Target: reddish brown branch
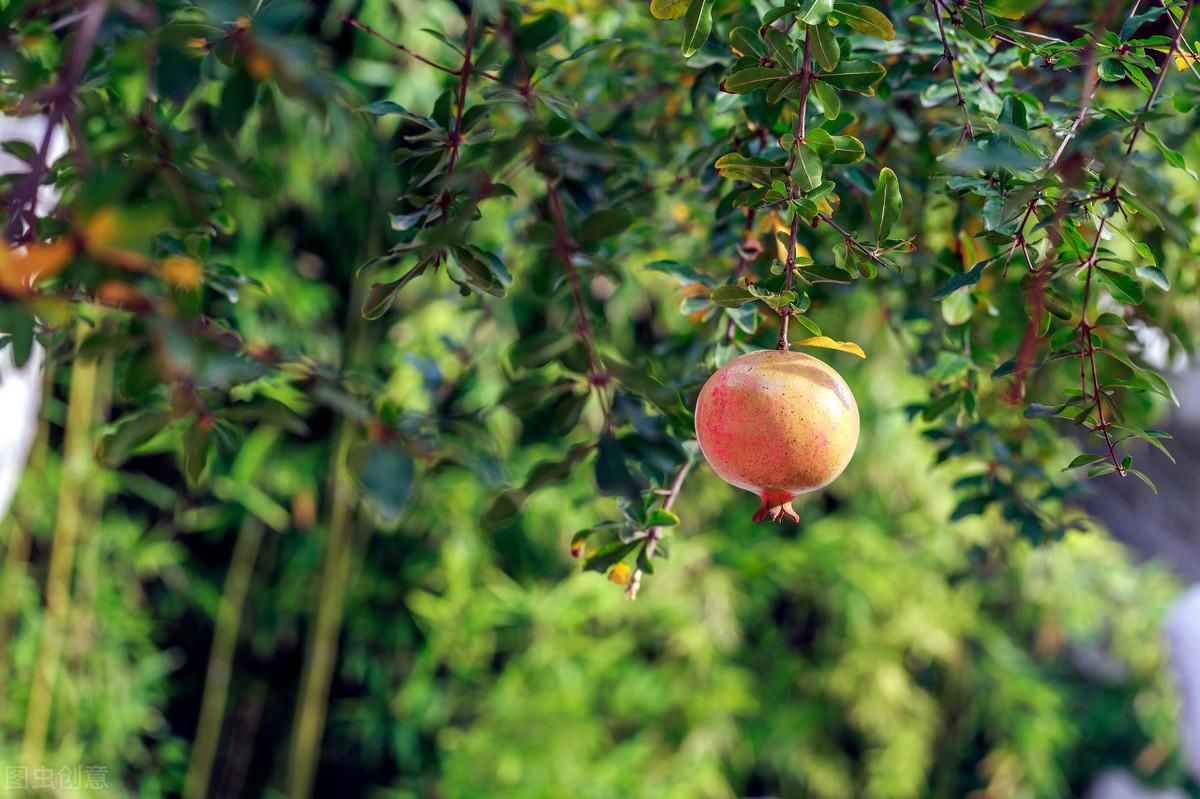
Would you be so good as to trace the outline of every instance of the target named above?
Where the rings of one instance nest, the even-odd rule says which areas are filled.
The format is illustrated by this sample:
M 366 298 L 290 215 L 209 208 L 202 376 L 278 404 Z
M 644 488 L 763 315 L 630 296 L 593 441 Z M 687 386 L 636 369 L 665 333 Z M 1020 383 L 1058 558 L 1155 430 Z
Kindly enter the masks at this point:
M 678 497 L 693 461 L 689 458 L 679 469 L 669 489 L 662 507 L 665 510 L 670 511 Z M 661 527 L 652 527 L 646 532 L 645 560 L 650 561 L 656 553 L 658 543 L 661 539 Z M 637 597 L 643 575 L 642 568 L 637 568 L 632 574 L 625 592 L 626 596 L 631 600 Z
M 66 116 L 75 98 L 85 67 L 106 11 L 105 0 L 92 0 L 78 15 L 80 24 L 57 81 L 48 91 L 49 107 L 44 135 L 26 174 L 14 188 L 9 198 L 9 217 L 5 229 L 5 240 L 14 244 L 32 235 L 36 224 L 36 210 L 39 188 L 49 169 L 49 148 L 54 133 Z M 27 224 L 28 231 L 22 231 Z
M 609 376 L 605 371 L 595 344 L 581 286 L 578 270 L 574 260 L 575 247 L 570 235 L 563 212 L 560 193 L 557 183 L 547 176 L 545 180 L 547 189 L 547 205 L 555 229 L 556 243 L 555 249 L 563 263 L 576 312 L 576 332 L 585 350 L 589 364 L 588 383 L 590 388 L 596 392 L 604 414 L 606 428 L 611 430 L 612 422 L 603 390 L 609 383 Z
M 758 210 L 752 207 L 746 209 L 745 220 L 741 237 L 737 248 L 738 256 L 733 273 L 733 283 L 737 283 L 745 271 L 747 265 L 761 250 L 761 246 L 753 238 L 753 228 Z M 735 324 L 733 318 L 728 318 L 725 334 L 725 341 L 726 345 L 733 343 L 735 332 Z
M 381 33 L 370 27 L 348 16 L 339 14 L 338 18 L 347 24 L 371 36 L 416 60 L 450 75 L 458 76 L 462 75 L 462 70 L 458 70 L 442 65 Z M 499 80 L 497 76 L 486 72 L 477 70 L 475 73 L 494 81 Z M 469 47 L 465 49 L 469 52 Z
M 1118 474 L 1124 475 L 1125 471 L 1117 457 L 1103 409 L 1103 396 L 1100 387 L 1095 360 L 1095 348 L 1092 343 L 1087 315 L 1094 270 L 1097 262 L 1097 254 L 1107 222 L 1107 217 L 1103 217 L 1097 226 L 1089 255 L 1081 265 L 1086 268 L 1084 282 L 1083 305 L 1078 328 L 1080 335 L 1081 381 L 1081 395 L 1086 406 L 1088 389 L 1084 365 L 1084 359 L 1090 367 L 1093 396 L 1096 404 L 1097 423 L 1091 428 L 1102 433 L 1108 452 L 1108 457 Z M 1142 117 L 1151 110 L 1159 95 L 1191 12 L 1194 0 L 1188 0 L 1172 41 L 1151 92 L 1139 115 L 1122 160 L 1109 192 L 1115 199 L 1126 167 L 1132 155 L 1145 124 Z
M 959 143 L 965 138 L 974 140 L 974 134 L 964 96 L 962 92 L 958 71 L 957 55 L 953 52 L 949 44 L 941 14 L 942 7 L 938 0 L 931 0 L 933 6 L 943 50 L 941 58 L 949 64 L 956 93 L 957 103 L 965 120 L 962 132 L 959 137 Z

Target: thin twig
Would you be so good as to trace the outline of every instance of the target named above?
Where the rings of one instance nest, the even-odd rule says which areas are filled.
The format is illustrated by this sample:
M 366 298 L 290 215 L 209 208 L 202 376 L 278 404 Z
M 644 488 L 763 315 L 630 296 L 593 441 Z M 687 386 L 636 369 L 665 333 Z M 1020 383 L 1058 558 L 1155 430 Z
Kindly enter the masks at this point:
M 811 79 L 811 33 L 806 33 L 802 58 L 800 77 L 798 115 L 794 137 L 786 167 L 787 178 L 789 183 L 789 197 L 798 196 L 798 189 L 791 176 L 798 157 L 800 147 L 805 146 L 807 106 Z M 786 262 L 784 266 L 784 291 L 789 292 L 793 289 L 797 241 L 800 219 L 799 209 L 794 209 L 790 223 Z M 779 334 L 776 345 L 777 350 L 785 351 L 790 349 L 789 332 L 789 323 L 793 307 L 788 303 L 779 312 L 781 317 Z
M 1107 217 L 1102 217 L 1097 227 L 1089 255 L 1081 265 L 1086 268 L 1081 316 L 1078 328 L 1080 334 L 1081 390 L 1085 404 L 1087 397 L 1087 382 L 1083 370 L 1083 358 L 1090 363 L 1093 395 L 1096 403 L 1097 423 L 1092 429 L 1102 433 L 1108 452 L 1108 457 L 1118 474 L 1124 475 L 1125 471 L 1117 457 L 1103 409 L 1103 396 L 1098 378 L 1095 356 L 1096 349 L 1092 343 L 1090 335 L 1091 328 L 1086 319 L 1094 270 L 1097 262 L 1097 254 L 1107 222 Z M 1188 0 L 1171 44 L 1148 99 L 1143 107 L 1126 148 L 1125 153 L 1109 191 L 1115 199 L 1125 170 L 1146 123 L 1141 118 L 1150 111 L 1155 103 L 1163 85 L 1192 9 L 1194 0 Z
M 451 75 L 460 76 L 462 71 L 442 65 L 381 33 L 370 27 L 348 16 L 339 14 L 338 19 L 402 52 L 420 62 Z M 475 71 L 480 75 L 494 81 L 500 80 L 496 75 L 482 71 Z
M 606 429 L 612 430 L 612 420 L 603 391 L 610 381 L 610 376 L 606 373 L 594 342 L 590 323 L 581 287 L 581 282 L 574 259 L 575 246 L 570 236 L 563 211 L 558 184 L 547 175 L 545 179 L 547 190 L 547 204 L 555 230 L 556 240 L 555 248 L 563 263 L 576 312 L 576 332 L 585 350 L 589 362 L 588 384 L 596 392 L 602 408 Z
M 476 18 L 473 12 L 469 15 L 462 64 L 457 73 L 459 77 L 455 112 L 447 144 L 449 157 L 445 179 L 445 187 L 441 200 L 443 218 L 448 216 L 452 195 L 451 182 L 459 155 L 462 136 L 466 97 L 472 70 L 471 56 L 476 32 Z
M 1180 42 L 1180 46 L 1186 51 L 1190 58 L 1185 59 L 1185 62 L 1193 74 L 1200 80 L 1200 73 L 1197 69 L 1195 62 L 1200 57 L 1187 41 L 1181 35 Z M 1165 0 L 1158 0 L 1166 12 L 1167 17 L 1178 32 L 1182 35 L 1182 26 L 1176 21 Z M 1166 64 L 1164 64 L 1164 69 L 1166 68 Z
M 956 93 L 958 105 L 964 117 L 964 125 L 963 130 L 959 137 L 959 143 L 965 138 L 974 140 L 974 134 L 965 100 L 961 88 L 958 72 L 957 57 L 950 47 L 941 15 L 941 5 L 938 0 L 931 0 L 934 10 L 943 49 L 942 59 L 949 64 Z
M 744 273 L 747 265 L 763 248 L 752 236 L 757 209 L 751 207 L 746 209 L 745 221 L 737 249 L 738 256 L 733 273 L 733 282 L 735 285 Z M 734 340 L 736 325 L 731 316 L 727 322 L 725 334 L 725 344 L 729 346 Z
M 883 259 L 877 254 L 876 250 L 864 244 L 827 214 L 819 212 L 818 218 L 830 226 L 842 236 L 847 247 L 853 247 L 877 264 L 898 273 L 897 267 Z
M 35 231 L 37 200 L 40 186 L 49 168 L 49 150 L 52 138 L 73 101 L 106 10 L 105 0 L 94 0 L 79 14 L 80 24 L 57 82 L 49 90 L 49 108 L 44 135 L 28 171 L 12 191 L 9 200 L 9 218 L 5 228 L 5 240 L 14 245 Z M 27 223 L 28 231 L 23 230 Z
M 692 465 L 690 457 L 679 469 L 670 487 L 662 508 L 670 512 L 678 497 L 684 482 Z M 657 550 L 658 543 L 661 539 L 661 527 L 652 527 L 646 532 L 645 558 L 648 562 L 653 558 Z M 628 599 L 636 599 L 640 588 L 643 572 L 641 568 L 637 568 L 631 576 L 625 592 Z

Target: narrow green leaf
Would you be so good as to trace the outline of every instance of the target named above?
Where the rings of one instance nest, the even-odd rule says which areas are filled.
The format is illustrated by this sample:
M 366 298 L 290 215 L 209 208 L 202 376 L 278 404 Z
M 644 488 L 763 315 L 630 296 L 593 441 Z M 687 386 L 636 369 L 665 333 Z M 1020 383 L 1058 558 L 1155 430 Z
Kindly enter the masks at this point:
M 841 101 L 834 87 L 819 80 L 813 80 L 810 86 L 822 106 L 823 115 L 829 120 L 836 119 L 841 113 Z
M 840 59 L 840 47 L 832 30 L 828 23 L 823 22 L 818 25 L 810 25 L 807 30 L 811 41 L 811 52 L 822 70 L 831 71 L 835 69 Z
M 684 57 L 689 57 L 699 50 L 706 42 L 711 32 L 713 20 L 712 15 L 713 0 L 695 0 L 688 9 L 684 25 L 684 37 L 681 48 Z
M 899 218 L 902 202 L 898 180 L 893 170 L 885 166 L 880 172 L 876 187 L 869 201 L 869 206 L 874 225 L 873 229 L 876 242 L 883 243 Z

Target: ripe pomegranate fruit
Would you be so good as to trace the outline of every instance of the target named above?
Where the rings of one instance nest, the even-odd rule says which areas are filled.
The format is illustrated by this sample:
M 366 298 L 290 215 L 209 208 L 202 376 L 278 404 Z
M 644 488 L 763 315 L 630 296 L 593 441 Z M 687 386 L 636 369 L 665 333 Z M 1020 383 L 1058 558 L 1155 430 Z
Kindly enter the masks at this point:
M 853 455 L 859 435 L 860 420 L 856 401 L 845 380 L 829 365 L 804 353 L 765 349 L 742 355 L 723 366 L 706 381 L 697 400 L 695 423 L 700 448 L 711 467 L 725 482 L 760 495 L 761 505 L 753 518 L 756 523 L 768 517 L 781 522 L 784 516 L 800 521 L 791 503 L 796 496 L 827 486 L 844 470 Z

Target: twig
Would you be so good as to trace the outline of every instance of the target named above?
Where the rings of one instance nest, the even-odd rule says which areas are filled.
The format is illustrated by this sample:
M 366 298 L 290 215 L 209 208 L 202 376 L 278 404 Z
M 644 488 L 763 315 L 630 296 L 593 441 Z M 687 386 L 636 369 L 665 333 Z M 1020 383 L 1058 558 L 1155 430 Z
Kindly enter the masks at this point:
M 761 250 L 761 245 L 752 238 L 753 227 L 757 212 L 756 208 L 751 207 L 746 209 L 745 220 L 741 237 L 737 248 L 738 256 L 733 273 L 733 281 L 735 285 L 745 271 L 746 266 Z M 733 342 L 736 328 L 733 318 L 728 318 L 725 335 L 725 342 L 728 346 Z
M 805 37 L 800 76 L 798 116 L 794 137 L 786 167 L 787 178 L 789 185 L 789 197 L 798 196 L 798 189 L 792 178 L 792 172 L 798 157 L 800 147 L 804 146 L 808 98 L 811 81 L 811 33 L 807 33 Z M 793 287 L 797 241 L 800 219 L 799 209 L 794 209 L 790 223 L 786 262 L 784 268 L 784 292 L 790 292 Z M 776 346 L 777 350 L 785 351 L 790 349 L 790 342 L 788 336 L 792 306 L 789 304 L 780 309 L 780 328 Z
M 455 112 L 447 146 L 449 154 L 445 181 L 446 187 L 441 198 L 442 216 L 447 217 L 452 197 L 451 182 L 460 151 L 466 96 L 472 71 L 471 57 L 476 31 L 476 18 L 473 11 L 469 16 L 464 48 L 463 61 L 458 73 L 459 78 Z
M 595 390 L 600 401 L 607 430 L 612 430 L 612 419 L 602 390 L 610 383 L 610 376 L 605 372 L 594 341 L 577 268 L 574 259 L 575 246 L 571 239 L 563 211 L 558 185 L 548 175 L 545 179 L 547 190 L 547 204 L 555 230 L 556 240 L 555 248 L 563 263 L 576 311 L 576 332 L 585 349 L 589 365 L 588 382 L 591 389 Z
M 957 57 L 950 47 L 941 15 L 941 5 L 938 0 L 931 0 L 934 10 L 944 54 L 940 57 L 949 64 L 956 93 L 958 105 L 964 117 L 964 125 L 963 130 L 959 137 L 959 143 L 965 138 L 974 140 L 974 134 L 965 100 L 962 92 L 958 74 Z
M 5 239 L 13 245 L 34 232 L 39 187 L 49 168 L 48 155 L 53 134 L 62 121 L 75 97 L 85 66 L 106 11 L 105 0 L 92 0 L 79 15 L 80 24 L 58 80 L 49 90 L 49 108 L 44 135 L 29 170 L 13 190 L 9 200 L 9 218 L 5 228 Z M 22 230 L 27 222 L 29 231 Z
M 438 63 L 426 57 L 406 46 L 390 38 L 370 27 L 348 16 L 339 14 L 338 18 L 347 24 L 369 35 L 402 52 L 418 61 L 448 74 L 456 76 L 462 76 L 462 70 L 457 70 Z M 500 80 L 496 75 L 482 71 L 475 71 L 480 75 L 494 81 Z M 469 53 L 471 47 L 464 48 Z M 471 18 L 473 26 L 473 14 Z M 468 36 L 472 35 L 469 31 Z
M 669 489 L 662 508 L 670 512 L 679 494 L 692 464 L 690 457 L 680 468 Z M 661 527 L 652 527 L 646 533 L 645 560 L 650 561 L 656 553 L 658 543 L 661 539 Z M 641 568 L 637 568 L 633 573 L 625 591 L 627 598 L 636 599 L 640 588 L 643 572 Z
M 1092 429 L 1102 433 L 1108 452 L 1109 459 L 1118 473 L 1124 477 L 1125 471 L 1117 457 L 1103 409 L 1103 397 L 1100 388 L 1095 360 L 1095 348 L 1090 339 L 1091 328 L 1086 319 L 1094 270 L 1097 262 L 1097 254 L 1107 222 L 1107 217 L 1102 217 L 1097 227 L 1089 255 L 1082 264 L 1086 269 L 1081 317 L 1078 328 L 1080 334 L 1081 390 L 1083 401 L 1087 400 L 1087 381 L 1084 372 L 1084 358 L 1090 364 L 1093 394 L 1096 404 L 1097 422 Z M 1146 123 L 1140 118 L 1150 111 L 1157 99 L 1163 85 L 1192 9 L 1194 0 L 1188 0 L 1168 52 L 1147 100 L 1140 113 L 1109 192 L 1115 198 L 1126 167 Z
M 826 213 L 818 212 L 818 218 L 830 226 L 842 236 L 847 247 L 854 247 L 878 265 L 882 266 L 894 272 L 899 272 L 896 266 L 880 258 L 874 249 L 864 244 Z
M 1191 72 L 1200 80 L 1200 73 L 1195 65 L 1195 61 L 1200 57 L 1187 41 L 1181 35 L 1180 40 L 1180 45 L 1188 54 L 1190 58 L 1185 60 Z M 1175 19 L 1171 13 L 1170 9 L 1165 0 L 1158 0 L 1166 12 L 1167 17 L 1179 33 L 1182 34 L 1182 27 Z M 1165 69 L 1170 59 L 1163 65 Z

